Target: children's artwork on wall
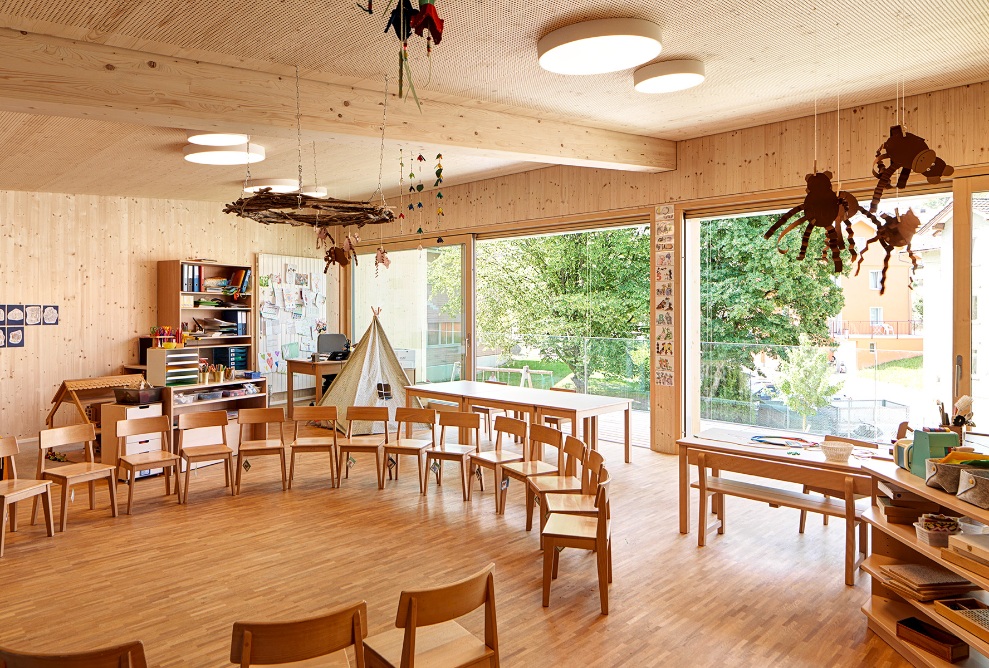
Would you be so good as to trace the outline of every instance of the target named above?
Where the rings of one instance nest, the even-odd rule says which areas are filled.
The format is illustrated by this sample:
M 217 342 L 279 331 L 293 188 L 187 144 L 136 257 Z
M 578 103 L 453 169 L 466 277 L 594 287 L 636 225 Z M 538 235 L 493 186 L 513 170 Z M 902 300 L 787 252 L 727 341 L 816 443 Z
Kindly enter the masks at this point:
M 6 319 L 8 325 L 22 325 L 24 322 L 24 309 L 23 305 L 8 305 L 7 308 Z
M 60 315 L 59 312 L 59 306 L 55 305 L 45 305 L 43 309 L 43 325 L 55 325 L 59 324 Z
M 0 348 L 24 348 L 26 343 L 26 326 L 57 325 L 59 321 L 59 307 L 55 305 L 40 305 L 6 304 L 0 306 Z
M 5 325 L 6 323 L 6 305 L 0 305 L 0 325 Z
M 24 347 L 24 327 L 7 327 L 7 348 Z
M 6 347 L 6 327 L 0 327 L 0 348 Z
M 25 325 L 41 325 L 42 321 L 42 306 L 38 305 L 27 305 L 25 308 Z

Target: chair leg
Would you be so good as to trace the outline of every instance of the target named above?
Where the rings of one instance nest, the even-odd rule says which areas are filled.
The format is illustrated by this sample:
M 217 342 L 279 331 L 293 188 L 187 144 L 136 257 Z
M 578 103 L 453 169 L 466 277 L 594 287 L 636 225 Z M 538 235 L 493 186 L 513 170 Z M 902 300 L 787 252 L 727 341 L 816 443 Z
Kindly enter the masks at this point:
M 234 461 L 232 455 L 227 455 L 226 459 L 226 463 L 225 470 L 229 473 L 231 496 L 234 496 L 239 493 L 239 481 L 236 491 L 233 482 L 234 473 L 232 469 L 234 465 Z M 238 475 L 241 469 L 238 465 Z M 239 474 L 238 476 L 238 482 L 239 480 Z
M 430 470 L 430 466 L 433 460 L 429 454 L 426 454 L 425 457 L 423 480 L 421 485 L 420 490 L 421 495 L 425 495 L 428 481 L 428 478 Z
M 421 494 L 425 494 L 426 474 L 426 469 L 424 466 L 424 455 L 420 452 L 417 456 L 418 480 Z
M 180 483 L 181 481 L 180 472 L 181 466 L 179 461 L 174 464 L 174 478 L 175 482 L 174 487 L 174 492 L 177 498 L 177 501 L 180 505 L 182 502 L 181 487 Z
M 243 456 L 239 451 L 237 456 L 236 471 L 236 480 L 235 485 L 236 491 L 233 493 L 236 495 L 240 493 L 241 482 L 242 478 L 243 466 Z
M 471 501 L 475 475 L 474 476 L 475 468 L 472 461 L 468 460 L 471 470 L 467 482 L 467 501 Z
M 829 517 L 826 513 L 823 516 L 823 524 L 824 526 L 828 526 L 829 521 Z M 828 495 L 824 495 L 824 497 L 825 501 L 830 500 L 830 496 Z
M 542 534 L 549 517 L 549 512 L 542 509 L 545 504 L 540 504 L 540 549 L 545 549 L 543 536 Z
M 338 469 L 337 464 L 337 454 L 335 449 L 331 449 L 329 453 L 331 468 L 331 488 L 335 488 L 337 485 L 337 473 Z
M 132 469 L 128 469 L 128 496 L 126 514 L 131 515 L 134 489 L 136 481 L 136 471 Z M 169 484 L 166 481 L 166 490 Z M 111 477 L 115 479 L 115 476 Z
M 559 548 L 554 544 L 552 551 L 553 559 L 553 563 L 552 578 L 557 580 L 559 569 L 559 558 L 563 548 Z
M 65 532 L 67 527 L 69 492 L 69 484 L 62 485 L 61 496 L 61 505 L 60 528 L 60 532 Z
M 602 615 L 608 615 L 608 584 L 610 580 L 609 575 L 609 550 L 607 545 L 599 545 L 597 552 L 597 566 L 601 607 Z
M 382 466 L 386 459 L 384 456 L 383 448 L 379 447 L 375 452 L 376 464 L 376 471 L 378 487 L 379 490 L 384 489 L 384 472 Z
M 535 493 L 531 486 L 527 483 L 525 486 L 526 500 L 526 531 L 531 531 L 535 500 Z
M 282 486 L 284 492 L 288 489 L 287 483 L 286 462 L 285 451 L 283 447 L 279 452 L 281 468 Z
M 32 526 L 36 524 L 37 515 L 39 500 L 37 497 L 34 497 L 32 504 L 31 523 Z
M 484 484 L 484 482 L 483 467 L 479 467 L 480 471 L 480 475 L 478 476 L 479 488 L 480 486 L 480 491 L 485 491 Z
M 191 467 L 191 460 L 186 459 L 186 469 L 184 483 L 184 490 L 182 496 L 182 503 L 188 504 L 189 486 L 191 475 L 192 468 Z
M 93 481 L 89 481 L 88 485 L 90 501 L 90 510 L 96 510 L 96 491 L 95 480 L 91 480 Z
M 470 459 L 468 455 L 461 462 L 461 473 L 462 493 L 464 502 L 468 502 L 468 478 L 470 475 Z
M 717 517 L 719 521 L 719 525 L 717 531 L 718 534 L 724 534 L 725 530 L 725 507 L 726 499 L 723 494 L 717 495 L 718 500 L 717 513 Z
M 41 494 L 41 502 L 44 512 L 46 529 L 48 537 L 53 537 L 55 533 L 53 514 L 51 501 L 50 486 Z
M 706 539 L 708 520 L 707 516 L 708 496 L 705 489 L 702 489 L 699 494 L 698 513 L 698 547 L 704 547 L 706 544 Z
M 343 465 L 342 461 L 343 451 L 338 449 L 336 456 L 336 486 L 339 488 L 341 484 L 341 470 Z
M 2 504 L 2 516 L 0 516 L 0 558 L 2 558 L 4 553 L 6 535 L 8 530 L 6 530 L 9 514 L 9 505 L 4 501 Z
M 108 486 L 108 490 L 110 499 L 111 513 L 112 517 L 118 517 L 118 509 L 116 483 L 116 472 L 111 470 L 111 474 L 106 478 Z M 128 507 L 128 513 L 129 511 L 129 505 Z
M 296 454 L 295 450 L 293 448 L 290 458 L 290 465 L 288 477 L 288 489 L 291 490 L 294 477 L 295 462 Z M 331 477 L 332 475 L 332 463 L 331 465 Z M 331 457 L 332 459 L 332 452 Z
M 10 508 L 10 512 L 9 523 L 11 532 L 17 532 L 17 502 L 12 502 L 14 503 L 9 504 Z M 0 523 L 0 530 L 2 530 L 3 525 Z
M 552 574 L 554 569 L 554 558 L 553 556 L 556 552 L 555 545 L 552 540 L 547 542 L 543 557 L 543 598 L 542 603 L 543 607 L 549 607 L 549 602 L 552 578 Z
M 502 477 L 496 481 L 498 488 L 495 493 L 496 495 L 496 514 L 504 514 L 507 497 L 507 486 L 509 478 L 504 474 L 504 470 L 502 468 Z

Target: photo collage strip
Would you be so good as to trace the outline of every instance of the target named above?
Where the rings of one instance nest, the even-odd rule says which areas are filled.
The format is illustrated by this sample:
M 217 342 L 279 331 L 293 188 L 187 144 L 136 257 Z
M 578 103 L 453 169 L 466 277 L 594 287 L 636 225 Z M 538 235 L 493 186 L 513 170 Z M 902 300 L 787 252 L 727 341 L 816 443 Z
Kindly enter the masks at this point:
M 0 348 L 20 348 L 25 346 L 25 329 L 30 326 L 55 325 L 59 324 L 59 307 L 55 305 L 48 305 L 0 304 Z
M 656 279 L 654 283 L 656 292 L 655 360 L 654 369 L 657 386 L 673 387 L 674 383 L 674 352 L 675 348 L 674 331 L 674 314 L 675 296 L 674 283 L 675 251 L 675 222 L 673 205 L 657 206 L 655 235 L 656 253 Z

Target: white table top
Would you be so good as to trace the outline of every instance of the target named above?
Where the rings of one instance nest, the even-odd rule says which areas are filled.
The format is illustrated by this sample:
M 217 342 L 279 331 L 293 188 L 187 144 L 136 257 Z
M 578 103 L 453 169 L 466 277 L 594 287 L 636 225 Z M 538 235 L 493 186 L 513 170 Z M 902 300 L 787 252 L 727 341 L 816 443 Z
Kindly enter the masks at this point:
M 539 408 L 582 412 L 607 408 L 628 407 L 633 403 L 630 399 L 520 387 L 473 381 L 452 381 L 409 386 L 405 389 L 455 397 L 462 397 L 471 400 L 488 400 L 532 406 Z

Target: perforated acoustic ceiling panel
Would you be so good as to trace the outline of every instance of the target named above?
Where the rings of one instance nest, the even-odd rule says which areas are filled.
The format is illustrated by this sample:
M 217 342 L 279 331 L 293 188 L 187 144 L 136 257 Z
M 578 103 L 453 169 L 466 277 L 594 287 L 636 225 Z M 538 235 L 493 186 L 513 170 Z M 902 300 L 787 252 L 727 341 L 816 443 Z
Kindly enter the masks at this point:
M 577 1 L 441 0 L 437 6 L 446 23 L 443 41 L 434 51 L 431 82 L 426 86 L 427 68 L 421 41 L 414 40 L 411 49 L 419 92 L 423 97 L 512 109 L 516 113 L 569 120 L 581 124 L 679 140 L 804 115 L 812 111 L 815 98 L 831 108 L 840 89 L 843 107 L 893 97 L 897 82 L 904 81 L 908 95 L 989 79 L 989 33 L 985 0 L 903 0 L 896 2 L 837 0 L 814 9 L 816 3 L 784 0 L 697 0 L 689 3 L 660 0 Z M 398 43 L 393 34 L 384 35 L 385 14 L 366 15 L 349 1 L 315 2 L 155 0 L 0 0 L 0 24 L 15 28 L 233 64 L 280 70 L 298 63 L 309 77 L 381 88 L 384 75 L 396 70 Z M 664 96 L 646 96 L 632 91 L 631 71 L 588 77 L 567 77 L 542 71 L 536 61 L 536 40 L 551 29 L 586 19 L 625 16 L 651 19 L 664 27 L 664 51 L 659 59 L 698 58 L 707 64 L 708 79 L 700 88 Z

